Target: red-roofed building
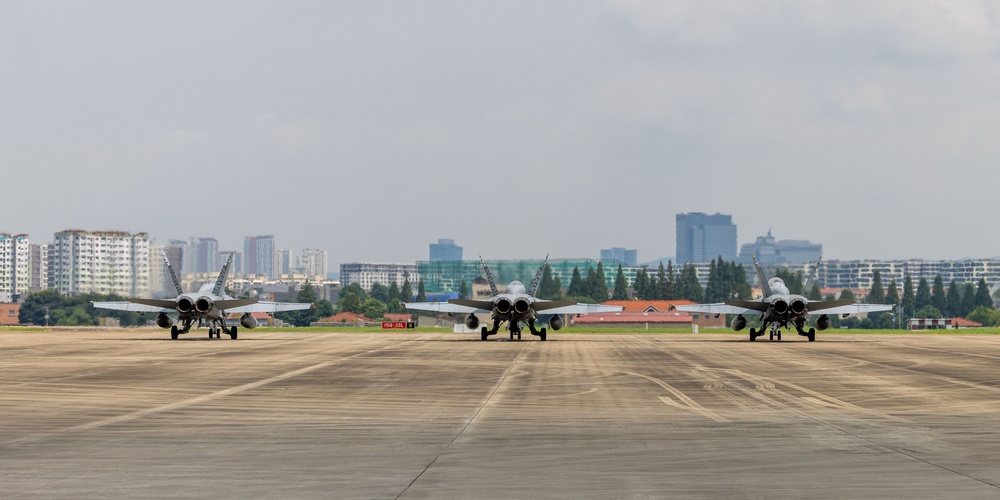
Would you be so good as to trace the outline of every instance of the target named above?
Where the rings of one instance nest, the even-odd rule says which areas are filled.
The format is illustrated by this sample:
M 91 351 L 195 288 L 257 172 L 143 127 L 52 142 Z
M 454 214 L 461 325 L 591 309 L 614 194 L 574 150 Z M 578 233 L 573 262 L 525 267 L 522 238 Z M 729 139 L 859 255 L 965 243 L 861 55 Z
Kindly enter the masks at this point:
M 623 313 L 678 313 L 673 317 L 687 317 L 687 324 L 694 324 L 702 328 L 719 328 L 727 326 L 725 315 L 716 315 L 697 313 L 681 313 L 676 311 L 676 307 L 680 305 L 693 305 L 697 303 L 687 300 L 614 300 L 605 302 L 602 304 L 621 306 L 625 307 Z M 596 316 L 592 314 L 588 316 Z
M 409 322 L 413 320 L 411 314 L 401 313 L 388 313 L 384 315 L 384 321 L 395 322 Z
M 368 323 L 375 323 L 375 320 L 366 317 L 360 314 L 349 312 L 342 312 L 330 317 L 324 318 L 317 321 L 311 324 L 317 326 L 325 326 L 335 324 L 353 324 L 358 325 Z

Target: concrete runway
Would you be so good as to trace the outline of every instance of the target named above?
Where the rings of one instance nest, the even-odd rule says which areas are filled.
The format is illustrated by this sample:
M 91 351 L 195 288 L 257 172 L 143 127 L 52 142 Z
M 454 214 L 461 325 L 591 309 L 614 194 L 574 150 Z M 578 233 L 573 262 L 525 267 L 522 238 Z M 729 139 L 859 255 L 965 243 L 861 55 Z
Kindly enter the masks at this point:
M 1000 490 L 1000 335 L 915 335 L 881 336 L 820 334 L 817 341 L 747 342 L 742 334 L 650 335 L 551 334 L 549 342 L 480 342 L 476 334 L 242 333 L 239 340 L 208 340 L 203 331 L 174 342 L 162 329 L 27 333 L 0 332 L 0 490 L 5 498 L 31 497 L 512 498 L 999 498 Z

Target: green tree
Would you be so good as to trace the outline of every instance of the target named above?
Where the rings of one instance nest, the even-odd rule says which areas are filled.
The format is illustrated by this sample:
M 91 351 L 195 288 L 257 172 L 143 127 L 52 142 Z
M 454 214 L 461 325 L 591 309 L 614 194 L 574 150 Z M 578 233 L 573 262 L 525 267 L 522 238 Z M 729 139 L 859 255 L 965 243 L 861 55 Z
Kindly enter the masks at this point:
M 638 270 L 632 287 L 634 288 L 636 297 L 641 300 L 649 300 L 648 294 L 649 290 L 649 277 L 646 268 L 643 267 Z
M 413 293 L 411 284 L 408 278 L 404 278 L 404 283 L 400 286 L 400 299 L 405 302 L 409 302 L 413 300 Z
M 400 289 L 397 283 L 394 280 L 388 287 L 386 306 L 389 313 L 402 313 L 404 309 L 401 304 L 403 300 L 400 294 Z
M 971 283 L 966 283 L 961 294 L 961 308 L 959 314 L 956 316 L 964 317 L 968 316 L 976 307 L 975 301 L 976 299 L 975 295 L 976 293 L 975 286 Z
M 316 302 L 317 317 L 321 319 L 323 318 L 327 318 L 335 314 L 335 307 L 328 299 L 324 299 Z
M 902 319 L 909 319 L 916 311 L 916 299 L 912 279 L 909 275 L 906 275 L 904 279 L 903 293 L 900 304 L 903 309 L 902 314 Z
M 992 298 L 989 291 L 989 288 L 984 278 L 981 278 L 977 286 L 975 300 L 976 307 L 982 306 L 983 307 L 993 308 Z
M 991 327 L 1000 326 L 1000 312 L 988 306 L 977 306 L 967 317 L 967 319 L 981 323 L 984 327 Z
M 367 294 L 358 283 L 351 283 L 342 289 L 340 293 L 337 308 L 338 312 L 350 312 L 358 314 L 362 314 L 362 305 L 368 298 Z
M 881 280 L 880 271 L 875 270 L 873 276 L 873 285 L 866 298 L 865 302 L 869 304 L 885 304 L 885 292 Z
M 612 299 L 617 300 L 624 300 L 628 299 L 627 281 L 624 275 L 622 265 L 619 263 L 617 271 Z
M 538 287 L 537 294 L 538 297 L 543 299 L 550 300 L 558 299 L 561 293 L 560 286 L 552 272 L 551 267 L 546 266 L 544 270 Z
M 728 299 L 729 291 L 730 286 L 725 275 L 725 263 L 720 255 L 718 259 L 710 262 L 709 277 L 704 292 L 704 299 L 706 302 L 715 303 L 724 301 Z
M 589 292 L 588 296 L 592 298 L 595 302 L 603 302 L 607 301 L 609 296 L 607 284 L 602 263 L 598 262 L 596 270 L 589 270 L 588 273 L 587 283 Z
M 387 310 L 385 303 L 370 297 L 362 303 L 361 314 L 373 320 L 381 320 L 384 316 Z
M 463 280 L 460 285 L 458 295 L 459 293 L 459 299 L 463 299 L 463 300 L 468 298 L 469 292 L 467 283 Z
M 946 291 L 943 282 L 942 276 L 939 274 L 935 277 L 931 291 L 931 305 L 943 314 L 947 313 L 948 305 Z
M 947 317 L 955 317 L 962 316 L 961 313 L 962 305 L 961 292 L 956 280 L 953 279 L 950 284 L 947 292 L 946 293 L 946 309 L 942 311 Z
M 821 290 L 820 289 L 818 283 L 813 283 L 810 289 L 807 294 L 807 299 L 812 300 L 821 300 L 823 299 Z
M 852 290 L 848 288 L 844 288 L 841 292 L 839 296 L 840 301 L 841 300 L 855 300 L 855 296 Z
M 780 267 L 775 270 L 775 276 L 782 279 L 791 294 L 802 294 L 804 276 L 802 271 L 792 271 L 789 269 L 784 267 Z
M 682 269 L 681 277 L 679 279 L 678 284 L 677 295 L 680 299 L 689 300 L 696 302 L 702 302 L 704 299 L 704 292 L 698 280 L 696 268 L 690 264 L 685 264 Z
M 571 275 L 571 279 L 567 291 L 567 296 L 576 297 L 584 297 L 589 295 L 586 288 L 586 284 L 581 275 L 579 268 L 575 266 Z
M 418 282 L 418 290 L 416 300 L 418 302 L 426 302 L 427 300 L 425 288 L 422 278 Z
M 368 296 L 377 300 L 384 303 L 387 303 L 389 298 L 389 289 L 384 285 L 380 283 L 376 282 L 372 286 L 369 292 L 368 291 Z
M 275 314 L 276 317 L 297 327 L 307 326 L 321 318 L 327 316 L 322 316 L 320 311 L 316 304 L 318 300 L 314 288 L 308 279 L 298 291 L 296 297 L 296 302 L 314 304 L 310 309 L 284 312 Z
M 900 298 L 895 280 L 891 280 L 887 291 L 884 303 L 889 304 L 894 306 L 894 308 L 899 306 L 900 302 Z
M 930 304 L 919 309 L 916 313 L 915 317 L 920 318 L 942 318 L 943 316 L 940 310 Z
M 915 296 L 914 310 L 912 309 L 914 316 L 920 310 L 929 305 L 932 305 L 930 288 L 926 279 L 927 278 L 921 278 L 918 284 Z
M 672 261 L 668 260 L 668 264 L 665 270 L 661 261 L 658 268 L 657 275 L 657 294 L 656 299 L 661 300 L 674 300 L 678 297 L 678 293 L 675 273 L 673 268 Z

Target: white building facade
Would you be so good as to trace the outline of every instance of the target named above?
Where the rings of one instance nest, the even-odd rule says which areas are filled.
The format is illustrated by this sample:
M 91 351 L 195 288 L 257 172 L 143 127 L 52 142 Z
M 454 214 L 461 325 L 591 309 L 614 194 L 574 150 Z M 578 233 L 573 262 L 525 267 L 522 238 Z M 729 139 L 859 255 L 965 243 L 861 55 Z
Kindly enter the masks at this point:
M 16 301 L 21 296 L 29 291 L 31 280 L 31 263 L 30 259 L 31 251 L 28 236 L 23 234 L 15 235 L 0 232 L 0 302 L 8 303 Z
M 325 280 L 328 273 L 328 259 L 327 252 L 323 250 L 307 248 L 302 250 L 298 258 L 298 269 L 304 274 L 311 276 L 320 276 Z
M 415 294 L 420 277 L 419 269 L 416 264 L 392 264 L 370 263 L 349 263 L 340 265 L 340 280 L 343 288 L 353 283 L 359 284 L 364 290 L 369 291 L 376 282 L 389 287 L 393 282 L 400 286 L 408 279 Z
M 111 231 L 91 232 L 79 230 L 67 230 L 55 234 L 51 258 L 54 288 L 64 295 L 72 295 L 86 293 L 115 294 L 128 297 L 149 297 L 151 287 L 150 246 L 148 234 Z

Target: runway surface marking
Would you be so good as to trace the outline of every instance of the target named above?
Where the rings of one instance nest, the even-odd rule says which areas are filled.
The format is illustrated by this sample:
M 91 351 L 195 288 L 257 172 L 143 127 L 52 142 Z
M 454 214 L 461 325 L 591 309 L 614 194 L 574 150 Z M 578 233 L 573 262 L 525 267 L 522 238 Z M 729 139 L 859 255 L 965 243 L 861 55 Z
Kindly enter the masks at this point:
M 79 432 L 138 419 L 151 415 L 183 408 L 228 396 L 301 375 L 367 354 L 391 348 L 395 348 L 404 343 L 414 341 L 403 341 L 403 342 L 380 347 L 346 356 L 335 360 L 323 362 L 283 373 L 278 375 L 185 400 L 133 412 L 35 435 L 0 443 L 0 449 L 18 446 L 31 442 L 35 442 L 70 433 Z

